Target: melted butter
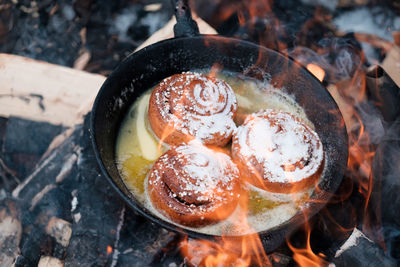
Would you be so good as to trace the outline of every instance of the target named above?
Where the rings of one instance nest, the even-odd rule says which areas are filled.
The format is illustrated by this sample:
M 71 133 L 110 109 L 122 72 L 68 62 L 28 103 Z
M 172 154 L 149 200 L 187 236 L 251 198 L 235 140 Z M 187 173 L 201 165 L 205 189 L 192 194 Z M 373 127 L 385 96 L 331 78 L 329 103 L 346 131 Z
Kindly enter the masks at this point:
M 151 161 L 155 161 L 161 155 L 161 151 L 158 147 L 156 140 L 150 135 L 146 127 L 147 113 L 148 106 L 150 95 L 144 95 L 140 100 L 138 104 L 137 112 L 136 125 L 137 137 L 141 152 L 142 156 L 147 160 Z
M 123 122 L 117 139 L 116 150 L 116 158 L 119 170 L 126 185 L 143 205 L 157 216 L 176 225 L 152 207 L 152 205 L 147 193 L 147 175 L 156 159 L 169 148 L 159 146 L 159 140 L 152 131 L 147 118 L 148 104 L 152 88 L 133 104 Z M 191 230 L 212 235 L 239 235 L 268 230 L 290 219 L 300 209 L 302 204 L 307 200 L 313 189 L 306 192 L 294 194 L 279 194 L 267 192 L 248 185 L 247 215 L 247 219 L 252 229 L 239 229 L 236 222 L 242 220 L 243 208 L 239 205 L 231 216 L 225 220 L 215 224 L 199 228 L 183 227 Z M 303 109 L 298 105 L 294 99 L 280 90 L 274 88 L 268 83 L 246 79 L 239 79 L 233 74 L 218 74 L 218 78 L 225 80 L 232 88 L 236 95 L 238 103 L 238 116 L 252 113 L 267 108 L 285 111 L 289 112 L 301 118 L 310 126 L 314 128 L 312 124 L 307 118 Z
M 139 194 L 144 194 L 144 181 L 147 175 L 151 168 L 153 161 L 150 161 L 140 156 L 132 154 L 129 158 L 122 162 L 122 167 L 124 174 L 126 182 L 130 184 L 130 188 L 136 188 Z
M 280 205 L 281 203 L 265 198 L 259 193 L 256 191 L 251 190 L 249 193 L 249 198 L 248 205 L 249 215 L 252 216 L 257 215 L 261 213 L 274 208 Z
M 158 142 L 147 126 L 147 111 L 150 94 L 144 94 L 131 108 L 123 122 L 117 139 L 116 150 L 116 159 L 118 168 L 127 187 L 137 196 L 139 200 L 144 201 L 145 196 L 144 195 L 144 181 L 153 164 L 162 153 L 164 149 L 160 150 L 158 146 Z

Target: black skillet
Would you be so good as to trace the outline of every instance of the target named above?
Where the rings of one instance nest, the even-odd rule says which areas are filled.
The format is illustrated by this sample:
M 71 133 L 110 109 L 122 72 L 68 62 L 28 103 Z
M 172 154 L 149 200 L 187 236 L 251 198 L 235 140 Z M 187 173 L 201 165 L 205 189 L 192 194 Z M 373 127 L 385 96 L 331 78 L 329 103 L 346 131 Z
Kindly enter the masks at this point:
M 133 102 L 144 92 L 155 85 L 163 79 L 174 74 L 197 69 L 209 69 L 216 63 L 224 70 L 241 74 L 258 79 L 262 77 L 269 77 L 273 85 L 278 88 L 284 88 L 304 109 L 309 119 L 315 126 L 316 131 L 322 141 L 327 161 L 324 174 L 318 186 L 321 190 L 316 190 L 309 201 L 306 216 L 302 212 L 298 212 L 293 218 L 269 230 L 258 233 L 261 239 L 266 252 L 271 252 L 281 244 L 289 233 L 322 208 L 340 184 L 347 164 L 348 148 L 347 134 L 342 116 L 336 104 L 331 96 L 319 81 L 310 73 L 292 60 L 276 52 L 249 42 L 236 39 L 209 35 L 200 35 L 196 24 L 191 18 L 191 14 L 186 1 L 176 0 L 176 11 L 177 23 L 174 28 L 175 38 L 156 43 L 132 54 L 121 63 L 106 80 L 99 91 L 92 110 L 91 125 L 92 143 L 97 160 L 105 177 L 128 205 L 148 219 L 170 230 L 185 234 L 194 238 L 211 239 L 217 237 L 210 235 L 202 234 L 178 227 L 155 216 L 145 208 L 125 186 L 115 164 L 115 146 L 117 134 L 122 120 Z

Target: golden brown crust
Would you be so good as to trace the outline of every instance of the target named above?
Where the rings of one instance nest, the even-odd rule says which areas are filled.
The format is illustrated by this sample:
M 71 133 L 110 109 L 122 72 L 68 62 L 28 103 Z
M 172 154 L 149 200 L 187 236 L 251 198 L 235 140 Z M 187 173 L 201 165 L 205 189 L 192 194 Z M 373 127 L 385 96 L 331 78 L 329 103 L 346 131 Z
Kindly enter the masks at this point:
M 233 119 L 236 113 L 237 105 L 234 93 L 230 86 L 223 81 L 218 79 L 206 76 L 202 74 L 189 73 L 176 74 L 165 79 L 156 86 L 153 91 L 150 98 L 148 114 L 150 124 L 155 134 L 164 142 L 171 145 L 178 145 L 184 142 L 188 142 L 193 139 L 199 139 L 203 144 L 223 146 L 227 144 L 231 138 L 233 132 L 236 128 Z
M 313 186 L 322 174 L 324 163 L 324 156 L 322 144 L 317 134 L 308 126 L 298 118 L 286 112 L 270 110 L 265 110 L 248 116 L 244 123 L 233 136 L 232 149 L 232 157 L 237 164 L 243 178 L 255 186 L 268 191 L 278 193 L 293 193 L 305 190 Z
M 149 196 L 153 206 L 161 213 L 175 222 L 184 225 L 194 227 L 202 226 L 225 219 L 231 214 L 236 207 L 239 200 L 241 190 L 239 180 L 239 172 L 236 166 L 226 154 L 220 152 L 216 152 L 200 144 L 192 141 L 188 144 L 184 144 L 178 147 L 170 149 L 157 160 L 150 171 L 147 184 Z

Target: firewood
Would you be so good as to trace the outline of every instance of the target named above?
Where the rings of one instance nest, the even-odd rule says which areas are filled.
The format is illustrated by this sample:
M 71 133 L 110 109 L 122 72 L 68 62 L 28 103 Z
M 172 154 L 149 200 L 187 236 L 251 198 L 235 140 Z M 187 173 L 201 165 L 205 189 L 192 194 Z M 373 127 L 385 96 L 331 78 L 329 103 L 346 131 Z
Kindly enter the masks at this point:
M 71 223 L 68 222 L 64 220 L 53 216 L 50 220 L 46 228 L 46 231 L 49 235 L 54 237 L 58 243 L 60 243 L 62 246 L 67 247 L 69 243 L 72 234 Z
M 52 257 L 47 256 L 43 256 L 42 258 L 41 256 L 39 263 L 38 262 L 38 267 L 64 267 L 64 264 L 60 259 Z
M 97 93 L 106 78 L 101 75 L 89 73 L 81 70 L 87 63 L 90 56 L 87 52 L 83 51 L 81 56 L 75 62 L 74 69 L 60 66 L 18 56 L 0 53 L 0 66 L 2 70 L 0 73 L 0 116 L 6 117 L 15 116 L 37 121 L 44 121 L 69 127 L 82 122 L 83 115 L 90 111 L 92 104 Z M 176 23 L 174 18 L 161 29 L 154 34 L 137 49 L 140 49 L 158 41 L 173 37 L 173 25 Z M 200 33 L 211 34 L 216 34 L 216 31 L 200 18 L 193 16 L 199 25 Z M 81 35 L 85 35 L 84 31 Z
M 382 49 L 385 53 L 391 50 L 393 46 L 393 43 L 376 35 L 372 34 L 355 32 L 354 35 L 356 39 L 360 42 L 367 43 L 373 46 L 373 47 Z M 348 33 L 342 31 L 338 31 L 335 33 L 339 36 L 343 36 Z
M 157 42 L 163 40 L 174 37 L 173 28 L 174 24 L 175 26 L 176 21 L 175 17 L 172 17 L 166 25 L 162 28 L 156 32 L 149 38 L 139 46 L 136 50 L 137 51 L 147 46 Z M 209 25 L 205 21 L 193 14 L 193 18 L 197 23 L 201 34 L 217 34 L 216 30 Z
M 345 266 L 349 265 L 354 266 L 362 266 L 366 264 L 364 263 L 369 263 L 370 266 L 396 266 L 395 260 L 391 258 L 385 256 L 383 249 L 376 243 L 371 240 L 361 231 L 355 228 L 351 235 L 348 239 L 336 253 L 333 263 L 337 266 Z
M 103 76 L 43 62 L 26 58 L 20 56 L 5 54 L 0 54 L 0 116 L 6 117 L 15 116 L 37 121 L 44 121 L 56 124 L 61 124 L 65 126 L 72 126 L 82 121 L 82 116 L 90 110 L 93 101 L 98 91 L 105 79 Z
M 385 71 L 384 69 L 379 66 L 374 66 L 366 73 L 366 87 L 370 96 L 370 99 L 374 101 L 378 109 L 380 110 L 385 121 L 389 122 L 393 122 L 399 117 L 400 113 L 400 107 L 398 103 L 400 103 L 400 89 L 393 80 Z
M 400 33 L 398 32 L 394 32 L 393 35 L 396 45 L 393 45 L 392 49 L 387 53 L 385 58 L 381 65 L 383 68 L 387 73 L 400 88 Z
M 20 222 L 17 218 L 17 214 L 13 214 L 12 209 L 10 213 L 10 206 L 7 208 L 1 208 L 0 211 L 0 266 L 11 266 L 19 254 L 20 252 L 19 245 L 21 238 L 22 231 L 22 227 Z
M 150 266 L 171 242 L 178 238 L 176 234 L 151 223 L 126 207 L 112 187 L 101 174 L 92 149 L 88 126 L 88 116 L 84 124 L 75 126 L 73 132 L 60 138 L 56 143 L 62 143 L 50 149 L 38 164 L 34 172 L 21 184 L 15 189 L 12 195 L 21 205 L 21 216 L 26 222 L 24 229 L 26 239 L 21 250 L 25 252 L 16 259 L 22 262 L 28 262 L 35 267 L 41 254 L 54 258 L 62 259 L 67 266 L 111 265 L 123 262 L 137 262 L 139 266 Z M 171 243 L 172 249 L 176 246 Z
M 392 34 L 394 39 L 394 43 L 398 46 L 400 46 L 400 31 L 394 31 Z

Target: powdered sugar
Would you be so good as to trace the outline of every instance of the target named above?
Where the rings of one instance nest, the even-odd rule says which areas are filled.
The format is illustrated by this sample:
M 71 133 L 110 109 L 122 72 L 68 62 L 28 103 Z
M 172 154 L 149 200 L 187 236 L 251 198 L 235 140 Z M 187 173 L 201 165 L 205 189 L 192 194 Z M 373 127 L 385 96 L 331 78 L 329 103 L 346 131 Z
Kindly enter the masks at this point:
M 183 168 L 185 173 L 187 173 L 190 178 L 194 178 L 194 183 L 187 182 L 184 189 L 187 191 L 193 191 L 201 193 L 221 189 L 218 184 L 222 184 L 229 187 L 229 182 L 238 177 L 238 172 L 236 167 L 230 159 L 229 156 L 223 153 L 214 151 L 205 147 L 194 140 L 187 145 L 182 146 L 175 148 L 179 155 L 185 159 L 186 163 Z M 233 175 L 228 174 L 233 172 Z
M 162 91 L 156 93 L 156 103 L 159 107 L 163 119 L 173 124 L 174 128 L 182 132 L 193 136 L 203 142 L 215 138 L 216 135 L 226 138 L 230 137 L 236 128 L 233 118 L 233 113 L 237 108 L 237 104 L 235 95 L 231 87 L 223 81 L 215 78 L 211 78 L 199 73 L 186 72 L 176 78 L 169 77 L 163 80 L 160 84 L 161 87 L 167 87 Z
M 155 166 L 160 163 L 160 168 L 154 168 L 149 177 L 149 184 L 167 183 L 168 190 L 170 190 L 170 197 L 173 198 L 179 197 L 179 201 L 185 201 L 188 205 L 190 209 L 190 204 L 196 204 L 192 211 L 197 213 L 199 209 L 210 210 L 231 199 L 234 194 L 238 194 L 238 192 L 233 192 L 238 182 L 239 172 L 236 166 L 225 153 L 214 151 L 206 147 L 197 140 L 193 140 L 187 144 L 184 144 L 174 148 L 175 153 L 167 153 L 160 157 Z M 164 174 L 169 171 L 173 171 L 176 178 L 166 181 Z M 202 207 L 198 205 L 203 203 L 207 204 Z M 193 200 L 192 196 L 196 196 Z
M 246 105 L 241 105 L 242 108 L 246 108 L 246 113 L 256 112 L 261 109 L 272 109 L 285 111 L 295 115 L 303 120 L 307 121 L 307 117 L 303 109 L 299 106 L 294 97 L 289 95 L 283 90 L 274 88 L 267 83 L 268 88 L 264 83 L 245 79 L 238 86 L 236 73 L 229 73 L 225 76 L 217 72 L 217 77 L 224 80 L 231 85 L 236 94 L 242 94 L 245 100 Z M 292 200 L 300 199 L 310 191 L 287 194 L 280 194 L 259 190 L 260 196 L 266 199 L 280 203 L 277 207 L 264 210 L 258 214 L 248 216 L 249 223 L 255 232 L 260 231 L 264 231 L 290 219 L 298 210 L 298 206 Z M 223 233 L 231 235 L 242 235 L 247 233 L 241 230 L 233 229 L 231 223 L 240 219 L 243 212 L 233 213 L 230 218 L 200 228 L 196 227 L 185 226 L 173 221 L 158 211 L 155 207 L 150 199 L 148 190 L 152 182 L 148 179 L 149 174 L 144 182 L 144 188 L 145 192 L 140 192 L 135 183 L 131 183 L 137 177 L 127 177 L 119 163 L 119 169 L 123 177 L 124 182 L 138 200 L 154 215 L 179 226 L 188 229 L 198 232 L 216 235 L 220 235 Z M 135 147 L 137 144 L 137 131 L 131 127 L 136 125 L 137 115 L 130 120 L 123 122 L 127 130 L 121 130 L 124 134 L 125 141 L 119 146 L 117 146 L 117 161 L 122 162 L 127 158 L 123 155 L 129 154 L 133 151 L 140 153 L 140 149 L 128 150 L 126 144 L 126 139 L 130 143 L 135 142 Z M 199 194 L 189 190 L 182 190 L 180 191 L 174 191 L 171 195 L 181 199 L 190 194 L 196 196 L 196 201 L 204 203 L 211 199 L 209 194 Z M 199 205 L 202 210 L 196 209 L 196 205 L 188 205 L 189 209 L 195 214 L 203 212 L 208 208 L 203 205 Z M 155 172 L 156 176 L 160 176 L 162 171 L 175 168 L 171 163 Z M 205 157 L 192 157 L 198 165 L 205 165 Z M 127 116 L 129 118 L 132 111 L 135 115 L 138 111 L 132 107 Z M 206 178 L 205 182 L 206 186 L 202 187 L 198 191 L 206 190 L 209 182 Z M 166 100 L 169 101 L 172 92 L 165 92 Z M 215 94 L 205 93 L 205 99 L 211 95 L 215 98 Z M 206 101 L 204 99 L 201 106 L 207 106 Z M 153 136 L 157 143 L 159 140 L 154 133 Z M 234 194 L 235 191 L 228 191 L 227 195 Z M 210 108 L 204 108 L 204 112 L 210 111 Z M 308 122 L 307 125 L 313 128 L 312 123 Z M 217 187 L 216 191 L 220 191 L 224 189 Z M 237 205 L 237 210 L 241 210 L 240 205 Z M 153 88 L 146 93 L 151 94 Z M 228 204 L 228 206 L 236 206 L 236 204 Z M 133 134 L 127 133 L 128 128 Z M 158 92 L 158 98 L 162 96 Z M 202 95 L 199 93 L 196 99 Z M 175 100 L 178 104 L 181 100 Z M 258 145 L 257 140 L 254 144 Z M 188 173 L 187 169 L 184 173 Z M 190 189 L 190 185 L 186 188 Z M 190 176 L 187 174 L 186 178 Z
M 254 166 L 258 164 L 262 165 L 264 173 L 261 174 L 263 178 L 273 182 L 287 183 L 296 182 L 308 177 L 317 171 L 323 159 L 323 152 L 322 145 L 316 133 L 299 120 L 288 113 L 270 110 L 267 110 L 249 115 L 244 124 L 240 126 L 234 138 L 234 142 L 238 144 L 236 152 L 246 159 L 249 169 L 255 172 Z

